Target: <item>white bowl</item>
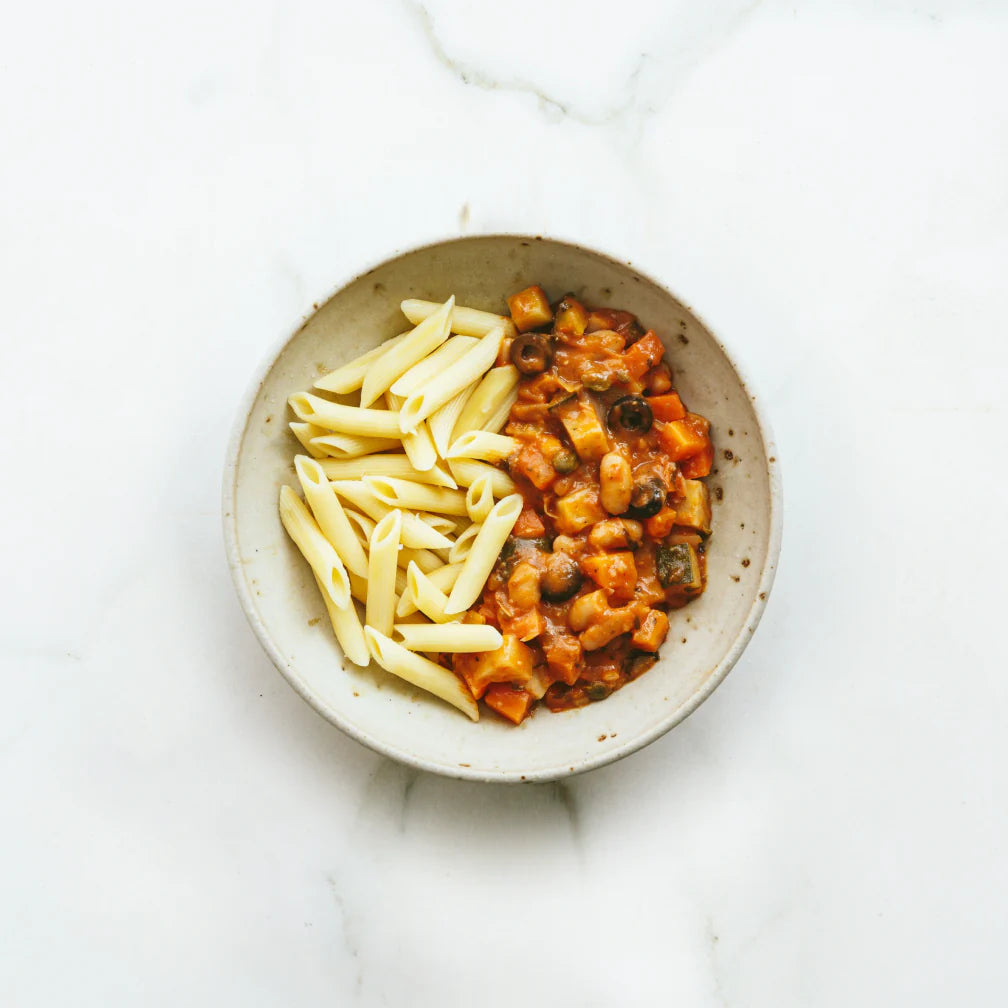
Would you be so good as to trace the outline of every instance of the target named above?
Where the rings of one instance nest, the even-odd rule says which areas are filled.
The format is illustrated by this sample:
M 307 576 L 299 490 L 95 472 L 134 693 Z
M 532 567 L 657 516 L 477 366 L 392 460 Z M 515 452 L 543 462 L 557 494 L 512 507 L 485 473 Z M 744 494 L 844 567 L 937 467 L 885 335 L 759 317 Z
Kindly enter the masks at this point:
M 718 340 L 692 311 L 660 284 L 633 267 L 581 246 L 533 236 L 492 235 L 451 239 L 397 255 L 343 285 L 288 338 L 260 372 L 241 408 L 227 455 L 223 497 L 225 542 L 235 588 L 254 632 L 281 673 L 307 702 L 344 732 L 373 749 L 412 766 L 455 777 L 488 781 L 547 781 L 608 764 L 654 741 L 696 709 L 732 669 L 756 628 L 773 581 L 781 537 L 781 493 L 775 447 L 754 395 Z M 454 293 L 459 303 L 506 313 L 505 296 L 531 283 L 541 283 L 552 298 L 571 290 L 588 303 L 629 309 L 664 340 L 677 388 L 690 408 L 711 420 L 717 460 L 712 475 L 713 533 L 708 550 L 708 586 L 702 597 L 672 614 L 669 638 L 655 667 L 604 701 L 558 715 L 541 708 L 517 728 L 486 711 L 478 723 L 373 666 L 365 671 L 343 660 L 310 571 L 283 530 L 277 514 L 278 489 L 284 483 L 296 484 L 292 461 L 299 447 L 288 428 L 287 396 L 308 388 L 319 374 L 362 353 L 404 327 L 399 301 L 410 296 L 439 301 Z

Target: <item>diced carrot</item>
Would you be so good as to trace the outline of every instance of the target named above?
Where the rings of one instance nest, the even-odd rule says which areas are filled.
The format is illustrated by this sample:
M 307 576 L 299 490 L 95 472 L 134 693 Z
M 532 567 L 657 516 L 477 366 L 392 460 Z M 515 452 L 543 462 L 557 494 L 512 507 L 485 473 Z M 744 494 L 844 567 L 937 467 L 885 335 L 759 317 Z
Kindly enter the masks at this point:
M 645 527 L 648 535 L 655 539 L 664 539 L 675 525 L 677 513 L 676 509 L 664 505 L 657 514 L 646 520 Z
M 655 419 L 665 422 L 681 420 L 687 415 L 680 398 L 677 393 L 672 392 L 664 395 L 650 397 L 647 401 Z
M 531 444 L 526 444 L 511 467 L 513 472 L 517 472 L 524 476 L 539 490 L 547 489 L 555 479 L 557 474 L 554 469 L 536 446 Z
M 660 361 L 664 353 L 664 346 L 654 332 L 649 330 L 644 336 L 630 347 L 623 356 L 627 371 L 632 378 L 639 380 L 651 368 Z
M 611 594 L 614 599 L 628 600 L 633 597 L 637 577 L 633 554 L 627 551 L 586 557 L 581 562 L 581 568 L 594 582 Z
M 705 448 L 697 454 L 681 462 L 680 467 L 683 476 L 688 479 L 698 479 L 709 475 L 713 464 L 714 453 L 712 445 L 708 439 Z
M 656 652 L 667 636 L 669 625 L 668 616 L 660 610 L 652 609 L 645 618 L 640 626 L 631 638 L 631 644 L 636 649 L 649 652 Z
M 483 698 L 487 705 L 516 725 L 520 723 L 527 714 L 532 702 L 532 696 L 523 689 L 510 686 L 506 684 L 495 683 L 488 688 Z
M 532 508 L 527 505 L 520 514 L 512 530 L 512 535 L 518 538 L 536 538 L 545 535 L 545 527 L 538 513 Z
M 695 414 L 687 413 L 686 417 L 680 420 L 663 424 L 658 430 L 659 439 L 671 459 L 677 462 L 698 455 L 710 445 L 708 434 L 709 424 L 705 419 Z
M 539 285 L 533 285 L 509 297 L 507 301 L 511 315 L 517 329 L 523 333 L 543 326 L 552 321 L 553 313 L 545 293 Z

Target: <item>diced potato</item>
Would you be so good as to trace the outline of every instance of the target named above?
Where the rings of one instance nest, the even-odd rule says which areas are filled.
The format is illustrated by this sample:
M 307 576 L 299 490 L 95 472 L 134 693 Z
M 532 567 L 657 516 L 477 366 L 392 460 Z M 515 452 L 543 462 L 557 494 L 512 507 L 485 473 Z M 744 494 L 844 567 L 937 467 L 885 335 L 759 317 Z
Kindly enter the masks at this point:
M 683 483 L 684 498 L 677 504 L 675 524 L 696 529 L 704 535 L 710 534 L 711 528 L 711 509 L 708 487 L 698 480 L 686 479 Z
M 546 325 L 553 320 L 553 313 L 550 307 L 547 296 L 541 287 L 537 285 L 533 285 L 511 296 L 507 300 L 511 315 L 517 329 L 523 333 Z
M 555 331 L 577 336 L 581 336 L 585 331 L 588 320 L 588 313 L 584 306 L 572 295 L 568 294 L 558 303 L 554 326 Z
M 609 443 L 607 434 L 595 410 L 587 399 L 572 397 L 550 408 L 550 412 L 560 420 L 568 434 L 581 461 L 599 461 L 609 450 Z
M 597 489 L 587 487 L 572 492 L 557 500 L 555 506 L 556 514 L 554 519 L 557 530 L 568 535 L 576 534 L 585 528 L 602 520 L 607 516 L 599 501 Z
M 581 569 L 597 584 L 608 592 L 613 599 L 626 601 L 633 597 L 637 576 L 633 554 L 629 552 L 620 552 L 605 555 L 584 557 L 581 561 Z
M 668 634 L 669 622 L 667 615 L 660 610 L 651 609 L 631 639 L 632 646 L 639 650 L 656 653 Z

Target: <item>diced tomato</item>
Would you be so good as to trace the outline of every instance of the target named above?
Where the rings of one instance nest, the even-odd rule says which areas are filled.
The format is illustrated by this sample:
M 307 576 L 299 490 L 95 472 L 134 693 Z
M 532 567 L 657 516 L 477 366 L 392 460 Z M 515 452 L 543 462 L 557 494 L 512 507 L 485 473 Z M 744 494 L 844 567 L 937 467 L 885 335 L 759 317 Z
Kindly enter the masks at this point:
M 649 330 L 645 335 L 628 349 L 623 357 L 627 371 L 632 379 L 640 380 L 646 372 L 661 360 L 664 353 L 664 346 L 654 332 Z
M 539 490 L 547 489 L 556 478 L 557 473 L 536 446 L 531 444 L 526 444 L 511 467 L 513 472 L 517 472 L 524 476 Z
M 665 505 L 657 514 L 646 520 L 645 527 L 648 535 L 655 539 L 664 539 L 675 525 L 677 513 L 676 509 Z
M 516 725 L 520 723 L 527 714 L 533 699 L 524 689 L 514 687 L 507 684 L 496 683 L 488 687 L 483 697 L 486 704 L 498 713 Z
M 535 509 L 526 505 L 517 520 L 512 531 L 512 535 L 517 538 L 536 538 L 545 535 L 545 526 Z
M 655 419 L 665 422 L 677 421 L 686 417 L 687 413 L 678 394 L 673 392 L 663 395 L 650 397 L 647 401 Z
M 688 479 L 698 479 L 709 475 L 713 464 L 714 453 L 712 445 L 708 439 L 706 446 L 701 452 L 681 462 L 680 467 L 683 476 Z

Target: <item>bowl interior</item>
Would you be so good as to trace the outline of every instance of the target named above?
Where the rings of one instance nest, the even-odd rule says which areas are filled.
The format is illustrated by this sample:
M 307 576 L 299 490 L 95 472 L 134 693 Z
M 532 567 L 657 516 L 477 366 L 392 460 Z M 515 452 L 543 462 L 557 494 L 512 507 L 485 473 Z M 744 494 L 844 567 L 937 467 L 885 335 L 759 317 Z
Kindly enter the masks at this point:
M 774 449 L 763 434 L 751 396 L 719 343 L 699 319 L 670 293 L 629 266 L 579 246 L 532 237 L 486 236 L 453 240 L 408 252 L 351 281 L 320 307 L 287 342 L 263 376 L 234 440 L 225 481 L 225 532 L 236 586 L 253 628 L 282 673 L 320 713 L 365 744 L 405 762 L 452 776 L 499 780 L 547 780 L 607 763 L 653 740 L 695 708 L 728 672 L 755 627 L 771 584 L 779 538 Z M 554 298 L 570 290 L 588 303 L 630 309 L 663 339 L 678 389 L 689 407 L 710 418 L 717 459 L 711 478 L 714 532 L 708 550 L 708 588 L 687 608 L 670 613 L 671 629 L 657 666 L 603 702 L 560 715 L 541 709 L 516 729 L 486 711 L 478 724 L 375 667 L 363 671 L 343 660 L 309 570 L 285 534 L 276 511 L 280 485 L 297 485 L 292 460 L 299 447 L 288 428 L 287 396 L 309 387 L 316 377 L 408 327 L 397 306 L 407 296 L 441 301 L 454 292 L 459 303 L 506 313 L 505 296 L 535 281 Z

